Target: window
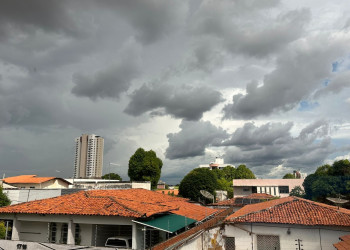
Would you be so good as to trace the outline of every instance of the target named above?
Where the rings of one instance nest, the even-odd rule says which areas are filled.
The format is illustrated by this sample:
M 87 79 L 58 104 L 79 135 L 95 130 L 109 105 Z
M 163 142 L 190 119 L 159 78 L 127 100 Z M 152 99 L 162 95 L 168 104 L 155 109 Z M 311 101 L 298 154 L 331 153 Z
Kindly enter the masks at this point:
M 56 223 L 52 222 L 54 223 L 48 223 L 50 224 L 49 227 L 49 242 L 52 243 L 56 243 L 56 239 L 57 227 Z
M 75 237 L 74 235 L 75 241 L 75 245 L 80 245 L 81 241 L 80 232 L 80 226 L 79 224 L 75 224 Z
M 243 187 L 243 191 L 250 191 L 250 187 Z
M 257 249 L 260 250 L 280 250 L 280 243 L 279 236 L 267 235 L 257 235 Z
M 225 249 L 231 250 L 235 250 L 235 237 L 226 237 L 225 240 Z
M 279 193 L 284 193 L 285 195 L 285 193 L 289 194 L 289 186 L 279 186 Z
M 254 186 L 252 188 L 252 193 L 257 193 L 257 188 L 258 187 Z
M 61 236 L 60 243 L 67 244 L 68 230 L 68 225 L 69 224 L 65 223 L 63 225 L 62 223 L 61 230 Z

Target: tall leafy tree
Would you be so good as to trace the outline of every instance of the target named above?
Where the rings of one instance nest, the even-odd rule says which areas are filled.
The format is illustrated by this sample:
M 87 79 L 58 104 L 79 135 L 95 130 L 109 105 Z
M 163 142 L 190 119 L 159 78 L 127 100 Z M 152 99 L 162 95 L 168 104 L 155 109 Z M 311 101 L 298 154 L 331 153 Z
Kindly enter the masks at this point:
M 295 179 L 295 177 L 292 173 L 288 173 L 284 175 L 283 178 L 284 179 Z
M 130 157 L 129 162 L 128 176 L 129 176 L 131 181 L 150 181 L 153 189 L 155 188 L 160 178 L 162 165 L 163 165 L 162 160 L 158 158 L 153 150 L 146 151 L 142 148 L 138 148 L 134 154 Z
M 180 184 L 179 189 L 179 194 L 183 197 L 188 198 L 194 201 L 198 201 L 200 199 L 198 198 L 203 199 L 203 197 L 200 193 L 200 190 L 205 190 L 213 194 L 214 196 L 214 192 L 218 186 L 217 179 L 213 171 L 210 170 L 205 168 L 196 168 L 187 174 L 183 179 Z
M 256 178 L 252 171 L 244 165 L 240 165 L 240 167 L 239 165 L 235 171 L 235 179 L 254 179 Z

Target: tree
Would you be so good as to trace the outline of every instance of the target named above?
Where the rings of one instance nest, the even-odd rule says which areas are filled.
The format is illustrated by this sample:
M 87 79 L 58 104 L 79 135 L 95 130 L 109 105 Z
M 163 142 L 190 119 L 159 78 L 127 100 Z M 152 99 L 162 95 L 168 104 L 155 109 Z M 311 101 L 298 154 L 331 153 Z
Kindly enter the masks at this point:
M 214 195 L 214 192 L 218 185 L 217 180 L 215 174 L 211 170 L 204 168 L 196 168 L 187 174 L 183 179 L 180 184 L 179 189 L 179 194 L 183 197 L 188 198 L 194 201 L 198 201 L 199 198 L 203 199 L 204 197 L 200 194 L 200 190 L 205 190 L 209 192 Z
M 288 173 L 284 175 L 283 178 L 284 179 L 295 179 L 295 178 L 294 174 L 290 173 Z
M 241 165 L 237 167 L 235 171 L 235 179 L 254 179 L 256 178 L 252 171 L 244 165 Z
M 5 239 L 6 229 L 4 221 L 0 221 L 0 239 Z
M 160 178 L 162 165 L 163 165 L 162 161 L 158 158 L 153 150 L 146 151 L 142 148 L 138 148 L 134 154 L 130 157 L 129 162 L 128 176 L 129 176 L 131 181 L 150 181 L 152 188 L 156 188 L 158 182 Z
M 294 187 L 291 191 L 289 195 L 292 196 L 294 196 L 304 198 L 305 194 L 305 191 L 299 186 L 295 186 L 297 187 Z
M 332 168 L 333 167 L 328 164 L 318 167 L 316 171 L 315 170 L 315 175 L 320 176 L 326 176 L 330 175 L 330 173 Z
M 10 205 L 11 203 L 10 199 L 8 198 L 6 194 L 4 194 L 1 185 L 0 188 L 0 207 Z
M 100 178 L 105 179 L 114 180 L 118 180 L 122 181 L 122 178 L 118 175 L 120 174 L 114 173 L 109 173 L 104 175 Z

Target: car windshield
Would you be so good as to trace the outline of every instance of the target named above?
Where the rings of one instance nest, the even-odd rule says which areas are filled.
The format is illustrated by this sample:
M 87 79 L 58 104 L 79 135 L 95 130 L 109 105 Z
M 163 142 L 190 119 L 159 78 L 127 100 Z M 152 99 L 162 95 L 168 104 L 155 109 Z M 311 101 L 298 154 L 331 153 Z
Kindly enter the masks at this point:
M 117 239 L 108 239 L 105 245 L 108 246 L 124 247 L 128 246 L 126 245 L 126 241 L 125 240 Z

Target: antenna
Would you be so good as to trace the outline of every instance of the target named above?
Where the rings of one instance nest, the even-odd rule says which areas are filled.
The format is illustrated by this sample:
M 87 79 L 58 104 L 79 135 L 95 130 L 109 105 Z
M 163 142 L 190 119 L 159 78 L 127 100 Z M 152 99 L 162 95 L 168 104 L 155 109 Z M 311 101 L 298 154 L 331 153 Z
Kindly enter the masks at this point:
M 213 200 L 213 204 L 214 202 L 214 195 L 213 195 L 207 191 L 205 190 L 200 190 L 200 192 L 205 198 L 212 199 Z
M 339 198 L 335 198 L 327 197 L 325 198 L 330 201 L 339 207 L 338 208 L 338 210 L 341 204 L 345 204 L 345 203 L 349 202 L 349 200 L 341 199 L 340 196 L 339 194 Z

